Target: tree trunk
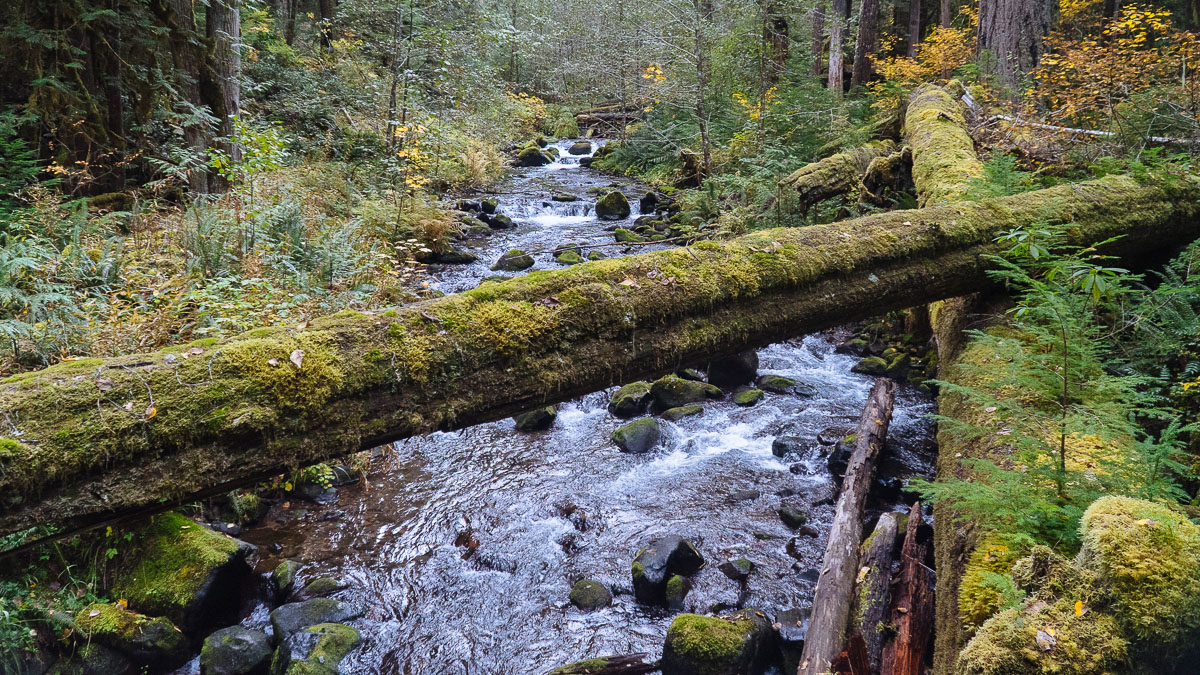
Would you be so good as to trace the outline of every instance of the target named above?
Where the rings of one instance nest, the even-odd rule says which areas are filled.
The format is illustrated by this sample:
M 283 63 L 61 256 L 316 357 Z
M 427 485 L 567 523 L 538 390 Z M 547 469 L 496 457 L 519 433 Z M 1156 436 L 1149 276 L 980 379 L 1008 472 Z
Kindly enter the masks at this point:
M 710 75 L 708 67 L 708 51 L 705 37 L 707 26 L 713 14 L 712 0 L 693 0 L 693 6 L 696 11 L 696 20 L 694 32 L 694 55 L 697 78 L 695 108 L 701 138 L 702 174 L 699 178 L 700 182 L 713 174 L 712 153 L 706 97 Z
M 150 6 L 167 30 L 171 56 L 175 72 L 175 85 L 182 99 L 177 105 L 179 113 L 191 119 L 182 125 L 185 145 L 190 149 L 191 155 L 186 165 L 188 188 L 194 194 L 208 193 L 209 177 L 205 167 L 210 135 L 209 125 L 201 118 L 212 112 L 207 107 L 200 83 L 212 81 L 205 51 L 199 44 L 200 38 L 195 17 L 192 0 L 160 0 Z
M 922 39 L 921 32 L 921 0 L 910 0 L 909 4 L 908 43 L 907 56 L 911 58 L 916 58 L 918 46 Z
M 321 46 L 326 49 L 331 47 L 333 32 L 333 23 L 335 16 L 335 11 L 334 0 L 318 0 L 319 18 L 319 24 L 318 29 Z
M 993 58 L 990 70 L 1002 85 L 1011 88 L 1016 86 L 1021 75 L 1028 72 L 1037 65 L 1042 51 L 1042 40 L 1050 31 L 1054 7 L 1052 0 L 981 0 L 979 10 L 978 47 L 980 53 L 990 52 Z
M 772 86 L 778 84 L 782 75 L 786 72 L 786 64 L 789 53 L 789 27 L 786 15 L 781 12 L 777 0 L 763 0 L 763 45 L 768 55 L 767 66 L 765 80 L 766 84 Z
M 951 0 L 940 0 L 940 26 L 944 28 L 950 28 L 953 17 Z
M 806 209 L 819 202 L 838 195 L 858 192 L 862 187 L 861 179 L 873 159 L 880 157 L 884 157 L 895 151 L 895 143 L 891 141 L 876 141 L 857 149 L 839 153 L 802 167 L 779 182 L 780 187 L 796 190 L 801 209 Z
M 276 0 L 276 14 L 281 25 L 282 24 L 285 43 L 290 46 L 294 43 L 296 32 L 297 4 L 300 0 Z
M 234 118 L 240 113 L 240 86 L 241 70 L 240 47 L 240 0 L 212 0 L 209 6 L 206 27 L 207 36 L 210 42 L 210 55 L 209 62 L 219 98 L 209 102 L 219 122 L 218 134 L 221 138 L 216 145 L 235 162 L 241 160 L 241 149 L 234 139 Z M 227 187 L 226 182 L 214 175 L 209 187 L 219 190 Z
M 830 24 L 830 35 L 829 62 L 827 88 L 841 96 L 844 88 L 844 42 L 849 10 L 849 0 L 832 0 L 832 12 Z
M 342 313 L 302 329 L 266 328 L 223 342 L 204 341 L 161 352 L 110 359 L 83 359 L 0 381 L 0 405 L 10 422 L 0 458 L 1 533 L 57 522 L 67 530 L 214 494 L 279 472 L 415 435 L 491 421 L 620 383 L 667 372 L 812 331 L 990 287 L 988 256 L 1002 252 L 996 233 L 1044 222 L 1071 222 L 1075 243 L 1083 245 L 1121 236 L 1104 251 L 1142 255 L 1200 237 L 1200 188 L 1188 180 L 1167 188 L 1114 176 L 1004 198 L 877 214 L 833 224 L 759 231 L 727 242 L 710 242 L 539 273 L 378 314 Z
M 859 632 L 863 637 L 868 661 L 873 672 L 878 672 L 886 633 L 885 622 L 888 614 L 892 576 L 892 565 L 896 543 L 899 538 L 897 513 L 884 513 L 880 517 L 874 530 L 863 545 L 852 614 L 854 620 L 850 630 Z
M 913 156 L 912 174 L 919 205 L 924 206 L 960 199 L 969 190 L 971 180 L 984 178 L 983 165 L 974 149 L 974 142 L 967 131 L 961 104 L 943 88 L 932 85 L 923 85 L 912 91 L 905 116 L 905 141 L 912 148 Z
M 854 447 L 843 482 L 812 603 L 813 611 L 797 675 L 819 675 L 827 671 L 841 650 L 848 622 L 856 575 L 859 568 L 859 548 L 862 541 L 862 521 L 869 489 L 873 481 L 876 462 L 884 445 L 891 419 L 896 387 L 895 381 L 880 378 L 872 388 L 857 429 Z
M 921 675 L 934 622 L 933 574 L 924 563 L 928 552 L 928 545 L 918 539 L 918 530 L 922 522 L 922 510 L 919 501 L 911 508 L 908 519 L 907 532 L 901 554 L 901 569 L 890 621 L 896 632 L 895 637 L 884 648 L 880 675 Z
M 859 16 L 859 27 L 852 72 L 852 86 L 861 86 L 866 84 L 873 74 L 873 63 L 871 58 L 878 46 L 879 0 L 861 0 Z
M 820 78 L 824 71 L 825 15 L 826 4 L 824 0 L 819 0 L 812 10 L 813 23 L 812 28 L 813 77 Z

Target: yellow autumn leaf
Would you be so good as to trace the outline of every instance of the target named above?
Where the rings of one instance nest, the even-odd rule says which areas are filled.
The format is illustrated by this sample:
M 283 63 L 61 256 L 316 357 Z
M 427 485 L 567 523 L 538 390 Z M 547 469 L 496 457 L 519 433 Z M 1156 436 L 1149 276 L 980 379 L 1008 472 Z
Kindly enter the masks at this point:
M 1076 601 L 1074 608 L 1076 617 L 1082 616 L 1083 612 L 1083 601 Z
M 128 605 L 127 600 L 122 598 L 117 601 L 117 605 L 121 610 L 127 609 Z
M 293 490 L 293 485 L 290 481 L 286 481 L 284 485 L 284 489 L 289 492 Z

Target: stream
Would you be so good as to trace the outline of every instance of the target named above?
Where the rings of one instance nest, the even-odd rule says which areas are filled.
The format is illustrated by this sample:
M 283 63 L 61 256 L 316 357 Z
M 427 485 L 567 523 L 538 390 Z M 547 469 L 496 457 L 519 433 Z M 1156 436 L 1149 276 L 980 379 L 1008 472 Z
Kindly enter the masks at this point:
M 798 338 L 760 350 L 760 373 L 783 375 L 815 387 L 816 395 L 770 394 L 755 407 L 741 408 L 726 400 L 707 403 L 703 414 L 663 424 L 663 444 L 643 456 L 619 453 L 609 436 L 622 423 L 605 410 L 612 389 L 560 404 L 557 422 L 546 432 L 521 433 L 507 420 L 396 443 L 373 462 L 365 480 L 338 489 L 336 500 L 322 506 L 296 500 L 275 507 L 265 521 L 242 535 L 260 548 L 259 571 L 267 572 L 283 558 L 300 561 L 302 581 L 330 575 L 349 585 L 337 597 L 362 605 L 366 616 L 352 623 L 362 631 L 363 642 L 342 665 L 342 672 L 394 674 L 540 673 L 581 658 L 640 651 L 658 657 L 672 613 L 633 602 L 629 566 L 637 550 L 659 536 L 676 533 L 693 541 L 707 560 L 685 601 L 686 612 L 750 606 L 772 611 L 809 605 L 832 515 L 833 482 L 820 453 L 802 461 L 772 455 L 772 440 L 783 433 L 814 439 L 823 428 L 855 426 L 873 379 L 849 372 L 857 359 L 835 353 L 837 331 Z M 567 153 L 570 141 L 558 143 L 562 158 L 545 167 L 519 170 L 498 189 L 499 209 L 518 225 L 464 246 L 479 255 L 479 262 L 431 270 L 430 285 L 449 293 L 477 286 L 503 251 L 518 247 L 535 254 L 535 269 L 557 268 L 549 250 L 559 243 L 604 244 L 606 256 L 641 252 L 613 247 L 612 225 L 629 226 L 646 187 L 616 178 L 634 209 L 628 223 L 601 222 L 593 216 L 590 189 L 611 185 L 615 179 L 584 167 Z M 932 470 L 932 397 L 902 385 L 880 473 L 903 477 Z M 613 588 L 613 606 L 593 612 L 578 611 L 566 599 L 573 582 L 586 576 Z M 803 536 L 783 524 L 774 510 L 785 503 L 807 508 L 816 536 Z M 744 588 L 717 570 L 720 562 L 744 556 L 757 564 Z M 256 607 L 243 623 L 252 627 L 267 627 L 267 605 Z M 552 202 L 551 193 L 579 194 L 579 202 Z M 455 542 L 471 536 L 479 543 L 472 553 Z

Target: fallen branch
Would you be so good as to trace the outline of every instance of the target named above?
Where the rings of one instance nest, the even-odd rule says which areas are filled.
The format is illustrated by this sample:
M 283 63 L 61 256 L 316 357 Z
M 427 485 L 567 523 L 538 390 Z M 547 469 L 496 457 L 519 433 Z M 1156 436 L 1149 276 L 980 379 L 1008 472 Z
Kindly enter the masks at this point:
M 1059 132 L 1074 135 L 1083 135 L 1100 138 L 1113 138 L 1119 134 L 1113 132 L 1060 126 L 1026 120 L 1007 115 L 996 114 L 988 118 L 987 122 L 1004 121 L 1017 125 L 1038 129 Z M 1151 143 L 1182 145 L 1200 145 L 1200 139 L 1190 139 L 1154 136 L 1150 136 L 1142 139 Z

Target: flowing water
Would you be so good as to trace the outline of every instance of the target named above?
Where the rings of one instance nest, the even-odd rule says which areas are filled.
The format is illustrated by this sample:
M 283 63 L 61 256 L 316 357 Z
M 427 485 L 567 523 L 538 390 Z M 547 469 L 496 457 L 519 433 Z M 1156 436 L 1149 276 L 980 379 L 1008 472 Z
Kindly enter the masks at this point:
M 854 426 L 873 380 L 850 372 L 855 358 L 834 353 L 832 334 L 803 337 L 760 350 L 760 372 L 791 377 L 815 387 L 816 396 L 768 394 L 755 408 L 740 408 L 727 401 L 709 402 L 701 415 L 663 424 L 664 443 L 646 455 L 624 455 L 611 443 L 610 434 L 621 422 L 605 411 L 610 392 L 598 392 L 561 405 L 555 425 L 546 432 L 518 433 L 510 420 L 399 442 L 374 463 L 366 481 L 340 488 L 335 503 L 318 506 L 294 500 L 244 537 L 263 550 L 262 571 L 287 558 L 302 562 L 302 580 L 332 575 L 350 585 L 338 596 L 364 606 L 367 615 L 355 622 L 365 641 L 341 666 L 346 673 L 539 673 L 575 659 L 639 651 L 658 656 L 671 614 L 633 602 L 629 564 L 639 548 L 660 535 L 675 533 L 693 540 L 709 562 L 697 575 L 684 605 L 690 612 L 749 605 L 773 611 L 809 604 L 832 513 L 832 480 L 821 456 L 777 458 L 770 451 L 773 437 L 785 433 L 814 439 L 823 428 Z M 588 188 L 611 184 L 612 179 L 580 166 L 560 142 L 563 160 L 513 176 L 499 193 L 500 209 L 519 224 L 479 244 L 480 262 L 435 271 L 433 284 L 449 293 L 476 285 L 499 255 L 513 246 L 536 252 L 537 268 L 556 267 L 549 252 L 557 243 L 612 244 L 611 225 L 593 218 Z M 931 469 L 931 398 L 902 388 L 897 403 L 883 472 L 903 476 Z M 595 612 L 581 612 L 566 602 L 571 583 L 586 576 L 614 589 L 614 605 Z M 774 509 L 785 503 L 809 507 L 817 537 L 801 536 L 781 523 Z M 720 561 L 745 556 L 758 565 L 743 587 L 717 570 Z M 585 198 L 573 203 L 551 202 L 550 193 L 566 191 Z M 251 613 L 246 625 L 265 626 L 267 606 Z M 622 181 L 634 207 L 644 188 Z M 460 545 L 473 538 L 477 549 Z

